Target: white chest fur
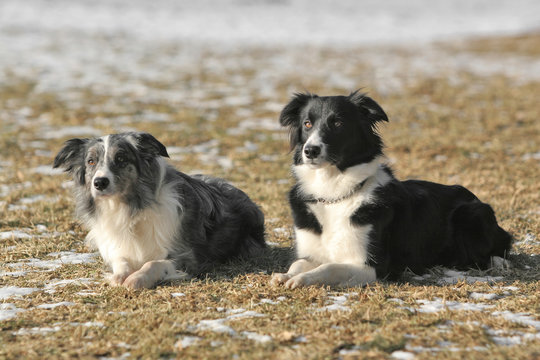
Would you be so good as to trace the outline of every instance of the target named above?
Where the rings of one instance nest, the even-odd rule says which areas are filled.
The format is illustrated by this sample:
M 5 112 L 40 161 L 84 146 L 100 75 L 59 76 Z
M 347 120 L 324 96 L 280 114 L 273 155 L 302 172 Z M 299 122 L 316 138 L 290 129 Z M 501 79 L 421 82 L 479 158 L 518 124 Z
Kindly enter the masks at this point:
M 319 168 L 309 171 L 305 166 L 301 171 L 295 170 L 303 192 L 314 197 L 335 198 L 346 195 L 359 183 L 370 177 L 361 190 L 346 200 L 331 204 L 327 203 L 309 203 L 308 207 L 311 213 L 316 217 L 322 228 L 322 232 L 320 235 L 308 230 L 295 228 L 296 236 L 297 254 L 299 258 L 307 257 L 321 263 L 345 263 L 363 265 L 369 260 L 369 235 L 372 229 L 372 225 L 364 225 L 360 226 L 351 222 L 351 216 L 363 205 L 374 201 L 373 193 L 376 188 L 390 181 L 390 177 L 379 165 L 380 159 L 376 159 L 373 163 L 361 165 L 357 168 L 352 168 L 344 173 L 337 174 L 332 176 L 332 171 L 326 170 L 323 176 Z
M 163 186 L 161 190 L 155 205 L 146 209 L 135 216 L 131 215 L 127 205 L 112 198 L 100 201 L 97 207 L 98 215 L 96 219 L 90 223 L 90 231 L 87 236 L 87 241 L 98 248 L 105 262 L 109 265 L 119 259 L 125 259 L 133 269 L 138 269 L 145 263 L 152 260 L 160 260 L 165 259 L 172 248 L 178 231 L 180 220 L 178 199 L 171 184 Z
M 372 228 L 371 225 L 360 226 L 356 225 L 351 222 L 351 217 L 359 206 L 367 200 L 362 196 L 356 196 L 352 198 L 335 204 L 310 204 L 309 208 L 321 225 L 322 229 L 322 233 L 318 235 L 310 231 L 296 228 L 298 257 L 309 257 L 321 263 L 342 263 L 365 264 L 368 259 L 368 254 L 369 234 Z

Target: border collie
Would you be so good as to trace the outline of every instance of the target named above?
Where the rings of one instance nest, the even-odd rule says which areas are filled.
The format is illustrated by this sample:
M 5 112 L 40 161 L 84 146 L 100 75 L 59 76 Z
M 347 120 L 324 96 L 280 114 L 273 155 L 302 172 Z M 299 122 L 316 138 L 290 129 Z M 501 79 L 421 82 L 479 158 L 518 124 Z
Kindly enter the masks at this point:
M 201 175 L 189 176 L 176 170 L 163 159 L 168 156 L 165 146 L 148 133 L 129 132 L 90 139 L 72 139 L 67 141 L 54 160 L 53 168 L 62 167 L 73 176 L 77 215 L 90 230 L 87 236 L 88 243 L 98 248 L 105 262 L 113 271 L 109 281 L 115 285 L 123 285 L 129 288 L 150 288 L 162 281 L 196 275 L 206 271 L 216 262 L 222 262 L 239 255 L 248 256 L 265 247 L 264 236 L 264 218 L 262 213 L 246 194 L 223 180 Z
M 493 260 L 501 263 L 510 250 L 512 237 L 498 225 L 493 210 L 461 185 L 448 186 L 420 180 L 399 181 L 395 178 L 383 155 L 383 143 L 377 131 L 377 123 L 389 120 L 384 111 L 374 100 L 357 91 L 347 96 L 320 97 L 313 94 L 296 94 L 280 114 L 280 124 L 289 128 L 291 149 L 294 153 L 292 169 L 296 182 L 289 194 L 296 236 L 297 259 L 285 274 L 274 274 L 271 281 L 273 285 L 283 284 L 289 288 L 312 285 L 349 286 L 364 285 L 380 279 L 397 279 L 407 268 L 418 274 L 433 266 L 487 269 Z

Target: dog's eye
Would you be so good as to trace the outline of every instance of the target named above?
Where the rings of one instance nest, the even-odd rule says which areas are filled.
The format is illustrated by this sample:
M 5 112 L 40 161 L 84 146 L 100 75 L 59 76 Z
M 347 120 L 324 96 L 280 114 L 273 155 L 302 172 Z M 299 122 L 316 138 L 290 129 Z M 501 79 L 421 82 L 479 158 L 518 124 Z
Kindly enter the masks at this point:
M 96 163 L 94 159 L 89 159 L 88 158 L 87 163 L 89 166 L 94 166 Z
M 312 128 L 313 125 L 312 124 L 310 120 L 305 120 L 303 124 L 305 128 L 309 129 Z
M 124 156 L 122 155 L 117 155 L 115 161 L 120 164 L 124 163 L 126 160 Z
M 334 126 L 334 127 L 339 128 L 341 128 L 343 126 L 343 122 L 339 120 L 337 120 L 333 122 Z

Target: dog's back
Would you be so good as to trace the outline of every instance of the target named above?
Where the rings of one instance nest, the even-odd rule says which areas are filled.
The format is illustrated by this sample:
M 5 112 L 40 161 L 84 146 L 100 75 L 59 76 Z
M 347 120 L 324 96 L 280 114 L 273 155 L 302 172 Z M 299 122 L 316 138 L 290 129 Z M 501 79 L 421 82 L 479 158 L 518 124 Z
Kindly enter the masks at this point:
M 512 237 L 498 225 L 493 211 L 489 205 L 482 202 L 470 191 L 459 185 L 448 186 L 426 181 L 412 180 L 401 182 L 394 178 L 389 184 L 380 188 L 376 191 L 375 207 L 380 210 L 371 209 L 370 213 L 375 214 L 380 219 L 388 219 L 387 223 L 383 221 L 378 223 L 381 234 L 371 248 L 375 254 L 373 264 L 379 277 L 397 278 L 406 267 L 417 273 L 422 273 L 428 268 L 439 265 L 450 267 L 487 269 L 491 264 L 491 256 L 507 258 L 510 249 Z M 356 216 L 362 216 L 362 208 Z
M 182 228 L 184 232 L 204 231 L 204 242 L 195 233 L 187 237 L 191 242 L 193 253 L 197 261 L 198 269 L 188 269 L 195 273 L 205 272 L 214 262 L 222 262 L 235 256 L 247 256 L 255 254 L 265 246 L 264 233 L 264 216 L 260 209 L 253 203 L 245 193 L 224 180 L 204 175 L 188 176 L 184 174 L 177 174 L 183 177 L 185 189 L 179 189 L 185 198 L 186 202 L 190 204 L 198 203 L 198 206 L 191 206 L 185 210 Z M 185 192 L 188 188 L 192 192 Z

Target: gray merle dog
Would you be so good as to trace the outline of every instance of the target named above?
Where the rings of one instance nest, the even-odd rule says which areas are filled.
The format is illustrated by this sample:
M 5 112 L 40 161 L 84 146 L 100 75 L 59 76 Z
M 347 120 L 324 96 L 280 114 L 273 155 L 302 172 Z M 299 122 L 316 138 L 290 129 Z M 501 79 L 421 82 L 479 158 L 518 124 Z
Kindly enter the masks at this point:
M 112 270 L 111 283 L 132 288 L 150 288 L 162 281 L 196 275 L 206 271 L 217 262 L 222 262 L 239 255 L 251 255 L 264 247 L 264 217 L 260 210 L 245 193 L 221 179 L 201 175 L 189 176 L 174 169 L 163 157 L 168 157 L 165 146 L 148 133 L 130 132 L 89 139 L 72 139 L 67 141 L 54 160 L 54 168 L 61 167 L 73 176 L 77 215 L 88 228 L 87 241 L 98 249 L 105 262 Z

